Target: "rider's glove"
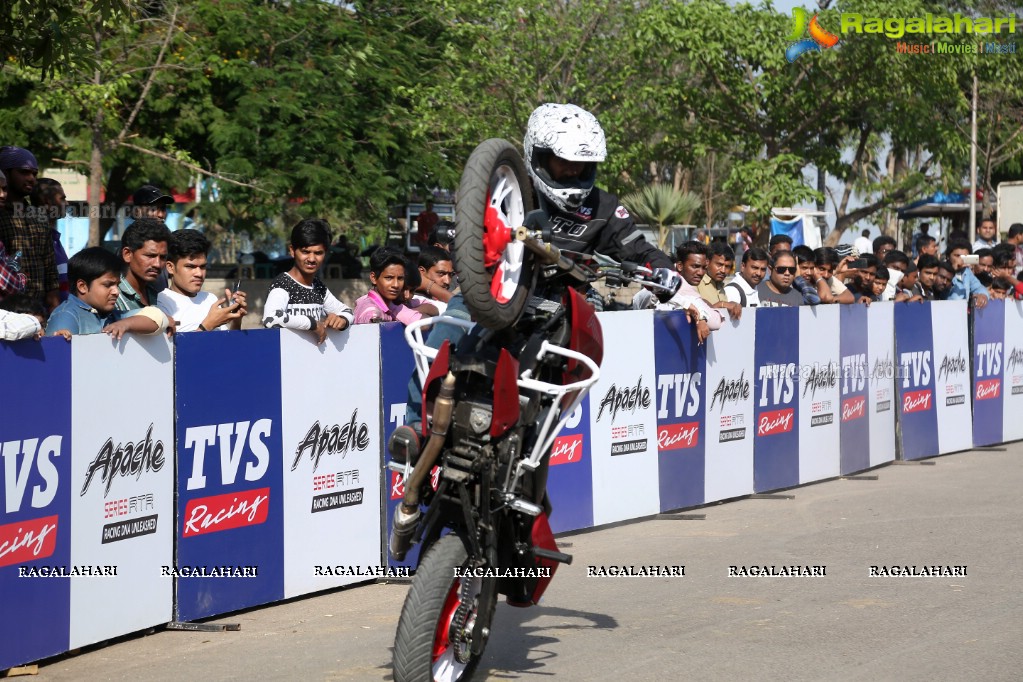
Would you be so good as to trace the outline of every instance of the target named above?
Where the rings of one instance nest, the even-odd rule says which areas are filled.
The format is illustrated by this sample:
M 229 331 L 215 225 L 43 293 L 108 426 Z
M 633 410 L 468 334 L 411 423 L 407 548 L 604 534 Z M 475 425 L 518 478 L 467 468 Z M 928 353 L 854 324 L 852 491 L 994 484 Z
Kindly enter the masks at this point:
M 603 298 L 598 290 L 590 286 L 586 294 L 586 301 L 591 304 L 596 312 L 602 312 L 604 309 L 604 303 Z
M 651 290 L 662 304 L 668 302 L 681 287 L 682 279 L 677 271 L 667 268 L 655 268 L 648 280 L 661 286 Z

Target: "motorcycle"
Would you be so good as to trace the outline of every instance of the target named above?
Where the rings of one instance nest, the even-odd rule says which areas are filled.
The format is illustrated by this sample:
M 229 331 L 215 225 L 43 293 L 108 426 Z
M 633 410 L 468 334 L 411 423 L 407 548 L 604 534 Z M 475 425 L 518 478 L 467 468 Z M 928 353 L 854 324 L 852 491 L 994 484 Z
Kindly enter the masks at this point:
M 397 429 L 388 444 L 391 469 L 403 475 L 405 494 L 394 514 L 388 550 L 395 560 L 402 561 L 414 543 L 420 543 L 421 557 L 398 623 L 393 654 L 394 680 L 402 682 L 469 680 L 480 661 L 488 639 L 499 594 L 512 606 L 526 607 L 538 604 L 560 563 L 571 563 L 573 557 L 558 550 L 548 519 L 552 508 L 546 494 L 548 456 L 557 436 L 600 375 L 603 345 L 600 321 L 580 290 L 603 278 L 610 288 L 641 281 L 665 300 L 677 291 L 680 280 L 664 282 L 643 266 L 560 250 L 551 243 L 551 229 L 540 212 L 532 212 L 531 185 L 521 158 L 510 142 L 494 139 L 482 143 L 469 158 L 460 183 L 454 249 L 462 295 L 475 323 L 455 317 L 425 318 L 406 327 L 405 336 L 414 353 L 423 393 L 422 449 L 410 429 Z M 456 345 L 447 340 L 436 349 L 426 344 L 423 330 L 438 324 L 453 325 L 465 333 Z M 426 483 L 433 473 L 436 488 Z

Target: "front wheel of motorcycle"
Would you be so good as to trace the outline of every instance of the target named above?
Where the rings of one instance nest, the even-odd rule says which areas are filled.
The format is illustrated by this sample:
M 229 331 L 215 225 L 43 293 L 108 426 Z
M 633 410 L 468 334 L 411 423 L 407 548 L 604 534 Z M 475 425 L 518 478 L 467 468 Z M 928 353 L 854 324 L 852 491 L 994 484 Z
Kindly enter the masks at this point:
M 393 653 L 394 681 L 399 682 L 452 682 L 470 679 L 479 662 L 489 631 L 489 617 L 493 614 L 497 594 L 495 577 L 464 577 L 469 565 L 468 553 L 461 538 L 453 532 L 439 539 L 427 552 L 419 566 L 404 604 L 397 629 Z M 474 648 L 473 638 L 483 638 Z
M 501 329 L 511 326 L 518 318 L 530 294 L 536 273 L 535 260 L 521 242 L 509 241 L 509 229 L 524 225 L 525 216 L 533 209 L 532 186 L 524 164 L 516 148 L 509 141 L 494 138 L 484 141 L 472 153 L 467 162 L 458 188 L 454 250 L 458 278 L 465 303 L 476 322 L 486 328 Z

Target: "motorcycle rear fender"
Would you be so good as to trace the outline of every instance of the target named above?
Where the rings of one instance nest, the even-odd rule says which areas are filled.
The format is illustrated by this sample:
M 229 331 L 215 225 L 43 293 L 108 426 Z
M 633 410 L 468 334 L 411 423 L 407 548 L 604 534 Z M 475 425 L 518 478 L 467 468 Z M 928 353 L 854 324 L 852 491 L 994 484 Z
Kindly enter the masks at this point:
M 535 547 L 552 551 L 558 551 L 558 547 L 549 524 L 547 514 L 543 512 L 535 518 L 532 529 L 532 540 Z M 532 604 L 539 603 L 557 568 L 558 562 L 543 558 L 539 558 L 535 561 L 538 567 L 545 567 L 550 569 L 550 577 L 538 577 L 532 596 Z
M 423 386 L 423 395 L 422 434 L 425 440 L 429 435 L 428 417 L 432 414 L 434 400 L 440 389 L 440 382 L 447 374 L 449 370 L 450 352 L 450 340 L 445 340 L 432 363 L 430 369 Z

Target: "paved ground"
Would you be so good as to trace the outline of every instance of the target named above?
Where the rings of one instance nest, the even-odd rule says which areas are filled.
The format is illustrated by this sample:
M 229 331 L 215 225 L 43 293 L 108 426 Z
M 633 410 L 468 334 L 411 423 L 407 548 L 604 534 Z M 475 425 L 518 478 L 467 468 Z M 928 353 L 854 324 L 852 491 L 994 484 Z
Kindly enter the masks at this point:
M 559 571 L 541 607 L 522 611 L 500 605 L 480 678 L 495 680 L 654 680 L 667 679 L 906 680 L 1023 680 L 1023 579 L 1023 443 L 1001 450 L 962 453 L 933 460 L 935 465 L 890 466 L 871 472 L 879 480 L 837 480 L 788 491 L 794 499 L 748 499 L 705 508 L 706 520 L 655 519 L 563 538 L 577 561 Z M 40 680 L 229 680 L 390 680 L 390 649 L 406 586 L 370 585 L 255 610 L 221 619 L 241 624 L 241 631 L 210 634 L 165 631 L 99 648 L 40 667 Z M 587 578 L 587 565 L 685 564 L 683 578 Z M 825 578 L 727 577 L 729 565 L 826 565 Z M 870 565 L 934 565 L 967 565 L 966 577 L 867 577 Z

